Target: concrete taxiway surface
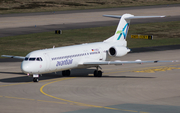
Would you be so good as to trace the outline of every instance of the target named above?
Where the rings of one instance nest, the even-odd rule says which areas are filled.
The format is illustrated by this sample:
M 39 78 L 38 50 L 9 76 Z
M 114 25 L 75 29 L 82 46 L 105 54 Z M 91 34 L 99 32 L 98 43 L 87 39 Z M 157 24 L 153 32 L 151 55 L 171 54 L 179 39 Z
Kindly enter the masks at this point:
M 147 64 L 135 64 L 115 66 L 102 66 L 103 70 L 103 77 L 99 78 L 92 77 L 92 74 L 95 68 L 87 69 L 80 69 L 72 70 L 72 77 L 62 77 L 60 72 L 56 74 L 47 74 L 42 76 L 39 83 L 33 83 L 31 78 L 22 73 L 20 68 L 21 62 L 0 62 L 0 113 L 42 113 L 40 112 L 47 113 L 51 112 L 56 113 L 64 112 L 69 113 L 89 113 L 93 112 L 98 113 L 102 112 L 123 113 L 179 113 L 180 111 L 180 63 L 169 63 Z M 118 21 L 110 18 L 102 18 L 103 14 L 115 14 L 119 15 L 125 13 L 131 13 L 135 15 L 167 15 L 171 16 L 169 20 L 173 20 L 178 21 L 180 16 L 179 13 L 179 5 L 164 5 L 160 6 L 151 6 L 145 7 L 123 8 L 107 9 L 78 11 L 71 11 L 47 13 L 16 14 L 10 15 L 1 15 L 0 28 L 0 37 L 5 36 L 11 36 L 20 34 L 24 34 L 47 31 L 59 28 L 59 24 L 61 29 L 82 28 L 84 25 L 88 27 L 98 25 L 96 26 L 111 25 L 106 22 L 116 25 Z M 154 52 L 134 53 L 130 54 L 118 59 L 121 60 L 135 60 L 139 59 L 144 60 L 180 60 L 180 49 L 175 50 L 159 51 Z M 161 20 L 154 20 L 151 22 L 156 22 Z M 112 60 L 118 60 L 117 58 Z
M 178 5 L 165 5 L 157 6 L 137 7 L 132 7 L 122 8 L 102 9 L 87 10 L 69 11 L 61 11 L 60 13 L 56 12 L 58 13 L 51 12 L 53 13 L 48 13 L 30 14 L 22 14 L 11 16 L 2 15 L 1 18 L 1 24 L 0 28 L 11 28 L 24 27 L 38 25 L 36 26 L 43 25 L 70 23 L 72 24 L 75 23 L 96 22 L 99 21 L 110 21 L 115 19 L 109 18 L 102 18 L 102 15 L 106 14 L 117 15 L 121 15 L 125 13 L 129 13 L 135 15 L 148 15 L 146 16 L 153 15 L 160 15 L 175 16 L 179 16 L 180 4 L 176 4 Z
M 90 112 L 101 113 L 107 112 L 116 113 L 180 113 L 180 63 L 170 63 L 130 64 L 114 66 L 102 66 L 103 70 L 103 77 L 99 78 L 93 77 L 92 75 L 94 68 L 84 69 L 72 70 L 72 77 L 62 77 L 60 73 L 54 74 L 47 74 L 42 76 L 39 83 L 35 83 L 31 82 L 32 78 L 28 77 L 21 72 L 20 67 L 21 62 L 0 62 L 0 113 L 30 113 L 34 112 L 35 113 L 50 113 L 48 112 L 58 113 L 62 112 L 69 113 L 92 113 Z M 149 52 L 139 53 L 135 53 L 129 54 L 121 58 L 115 59 L 112 60 L 135 60 L 139 59 L 144 60 L 180 60 L 180 50 L 168 50 L 166 51 Z
M 59 29 L 63 30 L 67 29 L 82 28 L 93 27 L 106 26 L 113 25 L 117 25 L 117 24 L 119 20 L 117 19 L 105 17 L 101 16 L 105 14 L 114 15 L 121 15 L 125 13 L 129 13 L 135 15 L 148 15 L 146 16 L 153 15 L 166 15 L 167 17 L 162 19 L 156 18 L 158 19 L 141 19 L 133 20 L 132 23 L 138 23 L 157 22 L 176 21 L 180 21 L 180 16 L 179 12 L 180 8 L 180 4 L 176 4 L 174 5 L 167 5 L 153 6 L 131 7 L 122 8 L 100 9 L 83 10 L 73 11 L 61 11 L 57 12 L 39 13 L 18 14 L 14 14 L 0 15 L 0 37 L 19 35 L 26 34 L 42 32 L 58 30 Z

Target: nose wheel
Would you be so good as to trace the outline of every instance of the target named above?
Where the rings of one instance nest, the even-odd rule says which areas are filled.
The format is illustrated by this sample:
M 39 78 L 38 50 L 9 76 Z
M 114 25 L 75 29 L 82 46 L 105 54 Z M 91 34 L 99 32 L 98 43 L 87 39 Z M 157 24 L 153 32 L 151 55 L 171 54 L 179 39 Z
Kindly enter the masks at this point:
M 40 80 L 37 78 L 33 78 L 33 82 L 38 82 Z

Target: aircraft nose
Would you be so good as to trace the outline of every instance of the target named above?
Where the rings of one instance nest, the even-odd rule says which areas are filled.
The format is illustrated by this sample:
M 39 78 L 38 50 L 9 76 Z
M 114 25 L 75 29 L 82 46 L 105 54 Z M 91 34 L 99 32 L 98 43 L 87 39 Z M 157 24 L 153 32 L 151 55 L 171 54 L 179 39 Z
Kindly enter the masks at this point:
M 21 70 L 25 73 L 28 73 L 29 71 L 29 66 L 26 64 L 28 63 L 22 62 L 21 66 Z

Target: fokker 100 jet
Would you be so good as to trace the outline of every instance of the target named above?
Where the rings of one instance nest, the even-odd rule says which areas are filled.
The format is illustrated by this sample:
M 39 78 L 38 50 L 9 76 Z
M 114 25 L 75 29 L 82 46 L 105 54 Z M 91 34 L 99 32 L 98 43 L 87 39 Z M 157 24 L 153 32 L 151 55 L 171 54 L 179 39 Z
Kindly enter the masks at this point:
M 3 55 L 1 56 L 4 57 L 8 57 L 12 58 L 23 59 L 23 61 L 21 65 L 21 70 L 29 76 L 32 76 L 34 82 L 38 82 L 38 76 L 47 73 L 62 71 L 62 75 L 65 76 L 70 76 L 71 71 L 69 70 L 76 68 L 83 68 L 96 67 L 96 69 L 94 72 L 94 76 L 96 77 L 100 77 L 102 76 L 102 72 L 99 68 L 100 65 L 116 65 L 120 64 L 143 63 L 147 63 L 168 62 L 174 62 L 172 61 L 143 61 L 139 60 L 131 61 L 110 61 L 111 58 L 116 57 L 120 57 L 126 55 L 131 50 L 127 48 L 127 43 L 126 39 L 131 18 L 132 19 L 146 18 L 150 18 L 165 17 L 163 16 L 136 16 L 129 14 L 125 14 L 121 16 L 111 15 L 104 15 L 108 17 L 119 18 L 120 18 L 120 20 L 114 35 L 107 39 L 101 42 L 92 43 L 77 45 L 61 47 L 33 51 L 28 54 L 24 57 L 19 56 Z

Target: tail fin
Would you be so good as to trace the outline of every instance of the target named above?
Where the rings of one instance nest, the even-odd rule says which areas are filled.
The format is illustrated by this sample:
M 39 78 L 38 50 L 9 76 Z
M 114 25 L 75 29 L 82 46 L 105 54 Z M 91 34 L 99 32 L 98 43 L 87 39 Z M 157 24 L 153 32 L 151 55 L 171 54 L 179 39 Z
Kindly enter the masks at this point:
M 126 19 L 126 18 L 135 16 L 134 15 L 128 14 L 124 14 L 121 18 L 115 33 L 114 36 L 114 37 L 116 40 L 120 40 L 121 41 L 126 39 L 129 27 L 130 23 L 130 19 Z
M 130 23 L 130 19 L 126 19 L 126 18 L 133 17 L 135 16 L 130 14 L 125 14 L 123 15 L 121 16 L 123 17 L 118 16 L 118 18 L 121 18 L 117 27 L 115 34 L 111 37 L 104 41 L 105 42 L 112 42 L 121 41 L 125 41 L 127 36 L 128 31 Z M 107 15 L 110 17 L 110 16 L 115 18 L 115 17 L 111 15 Z
M 109 15 L 103 15 L 107 17 L 117 18 L 121 18 L 117 27 L 115 34 L 111 37 L 103 41 L 106 42 L 123 42 L 121 43 L 123 46 L 127 46 L 127 44 L 126 39 L 128 31 L 130 24 L 130 20 L 132 19 L 147 18 L 153 18 L 162 17 L 166 17 L 164 16 L 136 16 L 129 14 L 125 14 L 121 16 Z

